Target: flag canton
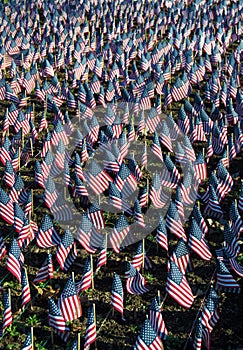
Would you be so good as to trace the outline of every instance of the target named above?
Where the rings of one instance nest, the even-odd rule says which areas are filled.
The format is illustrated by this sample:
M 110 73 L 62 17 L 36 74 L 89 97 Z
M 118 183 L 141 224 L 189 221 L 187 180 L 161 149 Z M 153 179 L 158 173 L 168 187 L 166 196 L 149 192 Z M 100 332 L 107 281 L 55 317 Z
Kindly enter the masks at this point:
M 94 316 L 94 309 L 92 304 L 88 309 L 88 314 L 87 327 L 95 323 Z
M 21 249 L 19 247 L 16 239 L 13 239 L 10 249 L 9 253 L 10 253 L 18 260 L 19 260 L 21 253 Z
M 115 227 L 118 232 L 121 232 L 123 229 L 128 227 L 129 226 L 128 222 L 126 218 L 123 214 L 120 214 L 120 215 L 115 224 Z
M 175 254 L 177 258 L 179 258 L 188 254 L 189 254 L 189 251 L 184 240 L 182 239 L 180 239 L 178 243 L 176 249 L 175 247 L 174 254 Z
M 170 261 L 170 269 L 168 273 L 168 278 L 174 282 L 178 285 L 180 285 L 182 281 L 183 277 L 183 275 L 178 266 L 172 261 Z
M 41 224 L 41 229 L 44 233 L 45 232 L 51 229 L 52 227 L 53 229 L 53 224 L 52 220 L 48 214 L 45 214 L 45 215 Z
M 66 298 L 68 297 L 77 295 L 77 293 L 75 285 L 72 279 L 72 277 L 70 277 L 67 281 L 62 293 L 62 297 Z
M 123 296 L 123 292 L 122 283 L 120 277 L 115 273 L 114 272 L 114 277 L 112 285 L 112 291 L 117 293 L 118 294 L 122 297 Z
M 156 332 L 154 330 L 151 325 L 150 321 L 147 318 L 144 323 L 140 332 L 140 337 L 147 346 L 150 346 L 154 341 L 157 336 Z
M 80 230 L 85 233 L 89 233 L 92 228 L 93 225 L 91 221 L 85 212 L 84 214 L 83 212 L 82 217 L 82 218 L 80 226 Z
M 68 231 L 67 229 L 62 237 L 62 241 L 61 239 L 62 244 L 66 250 L 70 245 L 72 245 L 74 243 L 74 239 L 72 235 L 69 230 Z
M 203 239 L 202 238 L 202 232 L 199 227 L 196 221 L 196 220 L 193 219 L 192 222 L 190 232 L 190 234 L 197 238 L 199 240 Z

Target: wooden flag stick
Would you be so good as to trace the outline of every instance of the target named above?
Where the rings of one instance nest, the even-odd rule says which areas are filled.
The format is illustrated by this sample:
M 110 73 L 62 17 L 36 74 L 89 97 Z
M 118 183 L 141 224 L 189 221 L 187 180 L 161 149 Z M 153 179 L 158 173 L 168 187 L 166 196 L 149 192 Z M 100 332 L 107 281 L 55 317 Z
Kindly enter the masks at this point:
M 92 254 L 90 254 L 90 258 L 91 268 L 92 274 L 92 278 L 91 282 L 92 290 L 94 290 L 94 281 L 93 266 L 93 258 Z
M 96 310 L 95 303 L 93 303 L 93 308 L 94 316 L 95 330 L 96 328 Z M 97 349 L 97 344 L 95 339 L 95 343 L 94 346 L 95 344 L 95 349 Z
M 80 350 L 81 349 L 80 344 L 80 333 L 78 333 L 78 350 Z
M 31 329 L 31 338 L 32 346 L 32 350 L 34 350 L 34 331 L 32 326 Z
M 30 139 L 30 143 L 31 151 L 31 155 L 33 158 L 33 152 L 34 154 L 33 149 L 33 142 L 31 137 Z
M 18 151 L 19 149 L 18 158 L 18 166 L 20 172 L 20 159 L 21 149 L 19 146 Z
M 144 273 L 145 263 L 145 239 L 142 239 L 142 273 Z

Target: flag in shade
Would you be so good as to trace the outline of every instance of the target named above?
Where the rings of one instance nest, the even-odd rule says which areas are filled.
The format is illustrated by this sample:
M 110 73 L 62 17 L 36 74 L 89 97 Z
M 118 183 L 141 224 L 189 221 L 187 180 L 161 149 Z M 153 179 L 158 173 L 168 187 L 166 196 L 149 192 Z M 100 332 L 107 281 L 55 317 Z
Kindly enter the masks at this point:
M 204 235 L 202 232 L 195 219 L 192 219 L 191 227 L 190 230 L 190 234 L 189 238 L 188 243 L 189 248 L 196 253 L 204 260 L 209 261 L 212 257 L 212 255 L 206 242 L 204 239 Z
M 170 257 L 170 259 L 168 262 L 168 271 L 169 269 L 169 265 L 172 260 L 179 268 L 182 273 L 185 274 L 187 270 L 191 270 L 190 254 L 189 250 L 185 241 L 181 238 L 179 241 L 172 254 Z
M 170 261 L 170 263 L 166 287 L 166 292 L 176 301 L 182 306 L 186 308 L 190 308 L 194 300 L 192 292 L 184 274 L 180 271 L 179 267 L 172 261 Z
M 0 216 L 3 220 L 12 225 L 14 224 L 14 206 L 13 202 L 9 197 L 7 193 L 1 188 L 0 189 Z
M 1 232 L 0 234 L 0 260 L 7 254 L 7 250 L 5 245 Z
M 106 171 L 101 169 L 99 165 L 93 159 L 87 172 L 83 172 L 87 183 L 91 188 L 93 192 L 97 195 L 101 194 L 104 191 L 109 187 L 109 181 L 113 181 Z
M 22 307 L 29 303 L 31 300 L 30 288 L 28 278 L 27 272 L 25 268 L 22 268 L 21 278 L 22 290 Z
M 174 202 L 171 201 L 169 206 L 166 218 L 166 228 L 177 237 L 180 238 L 187 240 L 187 238 L 182 224 L 180 219 L 178 211 Z
M 112 307 L 123 315 L 123 301 L 124 295 L 123 291 L 122 282 L 119 276 L 119 275 L 114 272 L 114 276 L 112 285 L 111 298 L 111 305 Z
M 240 293 L 241 289 L 240 286 L 235 280 L 221 259 L 218 259 L 217 262 L 218 266 L 217 267 L 216 282 L 215 289 L 218 290 L 226 292 L 236 293 Z
M 17 279 L 20 284 L 21 282 L 21 259 L 23 259 L 22 252 L 21 254 L 21 250 L 19 247 L 16 239 L 13 239 L 11 245 L 6 263 L 6 267 Z
M 113 249 L 116 253 L 119 253 L 121 245 L 125 242 L 124 241 L 130 230 L 130 226 L 126 218 L 123 214 L 122 215 L 121 213 L 116 222 L 113 230 L 110 236 L 109 237 L 110 243 Z
M 164 320 L 162 316 L 161 310 L 158 304 L 156 297 L 154 297 L 150 306 L 149 314 L 149 318 L 152 326 L 153 328 L 157 333 L 161 340 L 166 340 L 167 334 L 168 333 L 165 324 Z
M 37 232 L 36 243 L 40 248 L 49 248 L 57 245 L 60 244 L 61 240 L 60 236 L 57 233 L 53 225 L 53 224 L 52 220 L 48 214 L 45 214 L 45 215 L 41 223 L 41 224 L 38 234 Z
M 71 321 L 77 319 L 82 316 L 82 310 L 80 300 L 78 295 L 77 292 L 75 284 L 72 279 L 72 277 L 70 277 L 67 281 L 59 299 L 58 303 L 58 307 L 59 307 L 66 322 L 67 321 Z
M 93 274 L 91 263 L 91 258 L 89 257 L 88 256 L 85 262 L 83 273 L 82 277 L 80 282 L 76 283 L 76 286 L 78 294 L 81 292 L 86 290 L 90 288 L 92 284 L 92 280 Z
M 49 325 L 51 326 L 57 330 L 61 332 L 69 331 L 69 329 L 66 325 L 64 317 L 62 315 L 61 311 L 57 306 L 54 301 L 50 296 L 48 301 L 49 307 L 49 315 L 48 313 Z
M 102 244 L 100 248 L 100 251 L 98 255 L 96 269 L 95 273 L 96 272 L 103 266 L 106 265 L 107 261 L 107 248 L 106 243 L 107 237 L 104 238 L 106 239 L 104 239 Z
M 131 263 L 127 263 L 126 275 L 127 279 L 126 284 L 126 288 L 129 294 L 136 294 L 140 295 L 149 291 L 148 290 L 146 287 L 146 281 L 144 277 L 135 269 Z
M 158 228 L 157 226 L 156 240 L 157 244 L 159 244 L 167 253 L 168 251 L 168 245 L 167 230 L 165 225 L 164 220 L 162 216 L 160 216 L 159 223 Z
M 211 289 L 208 296 L 200 318 L 200 322 L 211 332 L 213 328 L 216 324 L 219 319 L 218 310 L 218 296 L 216 292 L 212 287 Z
M 2 334 L 4 333 L 5 329 L 11 325 L 13 321 L 11 305 L 11 296 L 8 289 L 8 291 L 3 291 L 3 303 L 4 311 L 2 325 Z
M 77 335 L 69 350 L 78 350 L 78 335 Z
M 193 216 L 198 225 L 204 236 L 208 233 L 208 228 L 205 220 L 202 215 L 200 210 L 197 204 L 195 203 L 193 210 Z
M 67 271 L 76 259 L 77 255 L 76 247 L 76 243 L 74 240 L 73 236 L 70 232 L 69 230 L 66 230 L 61 239 L 61 241 L 58 247 L 56 255 L 56 259 L 60 266 L 62 270 Z
M 202 336 L 203 326 L 201 322 L 199 320 L 197 323 L 195 334 L 194 336 L 193 347 L 196 350 L 201 350 L 202 344 Z
M 34 350 L 33 346 L 31 345 L 33 345 L 32 342 L 33 344 L 32 340 L 32 336 L 31 331 L 29 331 L 26 336 L 23 346 L 21 349 L 22 350 Z
M 86 325 L 85 340 L 84 346 L 84 350 L 88 350 L 91 344 L 96 341 L 96 329 L 95 310 L 95 306 L 94 305 L 90 305 L 88 309 L 88 317 Z
M 34 280 L 33 283 L 39 283 L 44 281 L 48 279 L 50 279 L 54 277 L 53 274 L 54 269 L 53 266 L 52 255 L 53 254 L 49 253 L 42 266 L 39 270 L 39 271 Z
M 103 215 L 101 210 L 100 209 L 99 205 L 97 201 L 93 202 L 88 209 L 88 216 L 94 225 L 98 230 L 100 229 L 104 229 L 105 225 Z
M 154 329 L 153 328 L 149 319 L 146 319 L 142 327 L 139 335 L 136 342 L 134 349 L 139 350 L 163 350 L 164 348 L 161 340 Z

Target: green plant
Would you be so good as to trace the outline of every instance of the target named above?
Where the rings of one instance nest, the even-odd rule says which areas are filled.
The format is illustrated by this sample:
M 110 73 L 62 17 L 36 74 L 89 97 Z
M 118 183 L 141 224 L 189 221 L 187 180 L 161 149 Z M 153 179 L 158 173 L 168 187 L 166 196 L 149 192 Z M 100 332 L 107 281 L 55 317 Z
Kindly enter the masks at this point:
M 35 345 L 35 349 L 40 350 L 47 350 L 46 346 L 45 348 L 41 343 L 36 342 Z
M 36 314 L 33 315 L 28 317 L 25 322 L 27 325 L 33 327 L 31 326 L 35 326 L 39 324 L 40 324 L 41 321 L 37 318 Z
M 17 326 L 12 324 L 12 326 L 11 324 L 8 328 L 7 326 L 6 333 L 7 333 L 11 335 L 13 337 L 18 337 L 20 336 L 20 332 L 18 331 L 17 330 Z
M 147 271 L 144 275 L 144 278 L 145 276 L 146 281 L 151 283 L 156 282 L 157 278 L 150 273 L 148 272 Z

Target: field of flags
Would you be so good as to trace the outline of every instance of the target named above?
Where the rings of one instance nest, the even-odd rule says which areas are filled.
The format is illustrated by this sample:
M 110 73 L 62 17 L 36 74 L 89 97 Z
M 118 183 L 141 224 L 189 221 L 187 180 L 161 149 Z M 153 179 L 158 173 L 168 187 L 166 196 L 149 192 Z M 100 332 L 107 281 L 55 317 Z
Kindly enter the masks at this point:
M 242 349 L 242 301 L 243 253 L 242 248 L 243 216 L 243 168 L 242 164 L 243 130 L 243 0 L 184 0 L 54 0 L 9 0 L 0 2 L 0 280 L 0 349 L 32 350 L 37 349 L 97 350 L 222 349 Z

